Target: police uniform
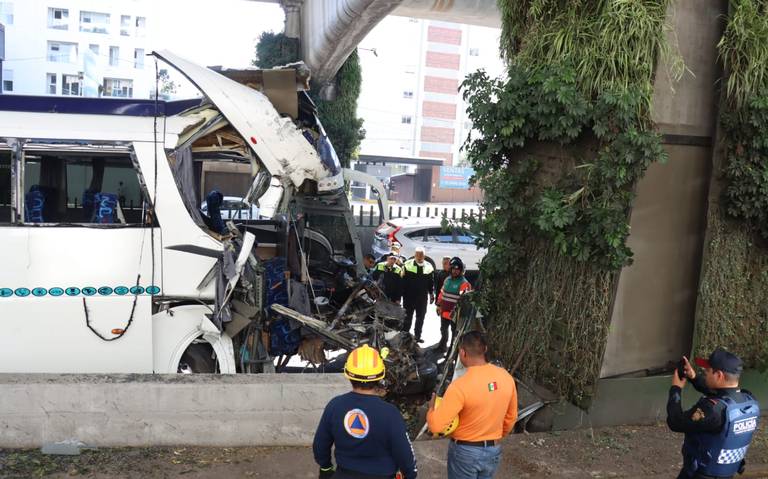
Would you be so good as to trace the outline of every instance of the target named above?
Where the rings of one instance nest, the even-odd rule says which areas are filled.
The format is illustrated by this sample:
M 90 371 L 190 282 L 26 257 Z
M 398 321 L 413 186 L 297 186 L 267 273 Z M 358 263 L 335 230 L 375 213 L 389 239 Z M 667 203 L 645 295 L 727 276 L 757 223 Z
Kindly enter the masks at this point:
M 684 433 L 685 437 L 682 449 L 683 468 L 677 479 L 697 479 L 730 478 L 743 469 L 748 448 L 757 426 L 760 414 L 758 403 L 749 392 L 736 387 L 713 390 L 707 389 L 702 375 L 697 375 L 691 382 L 696 390 L 704 394 L 694 406 L 687 411 L 683 411 L 681 405 L 681 387 L 671 386 L 667 407 L 667 423 L 672 431 Z M 709 360 L 716 366 L 718 352 L 724 350 L 715 350 Z M 740 359 L 738 370 L 740 373 Z
M 387 298 L 394 302 L 399 304 L 402 298 L 403 288 L 402 267 L 396 263 L 391 266 L 385 261 L 376 264 L 372 275 L 373 280 L 380 282 L 383 291 Z
M 434 269 L 429 261 L 424 260 L 420 265 L 413 257 L 404 263 L 403 268 L 403 304 L 406 313 L 406 317 L 403 326 L 403 331 L 410 332 L 412 321 L 415 313 L 416 319 L 414 333 L 416 340 L 420 341 L 427 308 L 428 297 L 434 295 L 434 278 L 433 280 Z

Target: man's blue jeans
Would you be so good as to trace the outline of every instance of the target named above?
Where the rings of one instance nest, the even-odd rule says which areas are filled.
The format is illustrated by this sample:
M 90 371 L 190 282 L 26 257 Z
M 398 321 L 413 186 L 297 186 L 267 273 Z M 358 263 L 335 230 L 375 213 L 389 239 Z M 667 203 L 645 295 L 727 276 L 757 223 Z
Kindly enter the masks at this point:
M 479 447 L 455 444 L 452 440 L 449 446 L 447 463 L 448 469 L 448 479 L 492 479 L 499 465 L 501 454 L 501 446 L 485 447 Z

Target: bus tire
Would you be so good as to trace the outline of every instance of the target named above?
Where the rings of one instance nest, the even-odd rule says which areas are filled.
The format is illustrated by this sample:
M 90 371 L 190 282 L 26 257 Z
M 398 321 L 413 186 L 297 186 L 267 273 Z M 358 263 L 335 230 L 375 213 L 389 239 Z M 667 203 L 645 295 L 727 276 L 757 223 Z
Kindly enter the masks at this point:
M 187 347 L 183 354 L 179 362 L 179 373 L 196 373 L 212 374 L 217 373 L 217 362 L 213 348 L 208 342 L 194 342 Z

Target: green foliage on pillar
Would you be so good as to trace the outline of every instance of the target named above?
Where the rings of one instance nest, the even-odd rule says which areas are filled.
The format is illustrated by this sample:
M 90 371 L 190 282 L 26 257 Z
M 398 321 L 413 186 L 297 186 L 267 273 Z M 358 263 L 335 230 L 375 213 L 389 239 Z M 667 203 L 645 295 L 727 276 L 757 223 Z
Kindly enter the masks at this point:
M 706 355 L 716 346 L 727 347 L 742 357 L 747 367 L 768 369 L 768 254 L 768 0 L 732 0 L 730 4 L 726 28 L 718 48 L 726 72 L 720 111 L 720 137 L 723 148 L 715 153 L 715 170 L 707 221 L 707 238 L 704 249 L 694 343 L 697 354 Z
M 521 373 L 587 409 L 599 375 L 608 334 L 611 309 L 618 272 L 633 261 L 628 243 L 629 219 L 635 187 L 651 163 L 667 158 L 650 117 L 657 59 L 668 57 L 676 74 L 682 73 L 682 64 L 670 51 L 664 34 L 668 0 L 619 1 L 615 0 L 498 0 L 502 18 L 501 53 L 509 67 L 506 79 L 490 79 L 483 73 L 471 74 L 461 85 L 473 128 L 463 148 L 476 172 L 474 180 L 485 192 L 482 219 L 471 222 L 488 254 L 480 265 L 486 287 L 480 295 L 481 306 L 492 324 L 488 332 L 495 356 L 511 366 L 522 353 Z
M 362 79 L 362 72 L 358 54 L 356 49 L 344 63 L 335 77 L 335 85 L 336 95 L 335 99 L 327 101 L 319 98 L 319 85 L 313 85 L 311 96 L 318 108 L 319 116 L 339 158 L 343 167 L 349 167 L 352 159 L 356 157 L 361 142 L 364 138 L 363 119 L 357 116 L 357 102 L 361 91 Z

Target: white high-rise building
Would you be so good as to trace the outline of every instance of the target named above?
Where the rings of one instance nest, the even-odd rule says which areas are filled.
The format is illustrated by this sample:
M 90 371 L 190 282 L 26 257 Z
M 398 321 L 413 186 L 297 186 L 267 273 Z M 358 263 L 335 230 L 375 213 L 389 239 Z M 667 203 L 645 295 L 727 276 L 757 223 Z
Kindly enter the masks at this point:
M 107 1 L 101 0 L 0 0 L 0 21 L 5 27 L 6 59 L 2 66 L 3 94 L 90 96 L 129 98 L 148 98 L 154 85 L 154 74 L 145 55 L 149 53 L 147 37 L 147 14 L 150 10 L 148 0 Z
M 499 56 L 499 29 L 401 17 L 389 16 L 373 29 L 360 44 L 359 52 L 363 76 L 362 90 L 358 103 L 358 115 L 363 118 L 366 136 L 361 145 L 361 154 L 378 156 L 435 158 L 443 160 L 444 166 L 461 164 L 460 148 L 471 127 L 465 112 L 466 108 L 458 88 L 466 75 L 479 69 L 484 69 L 494 78 L 504 73 L 504 65 Z

